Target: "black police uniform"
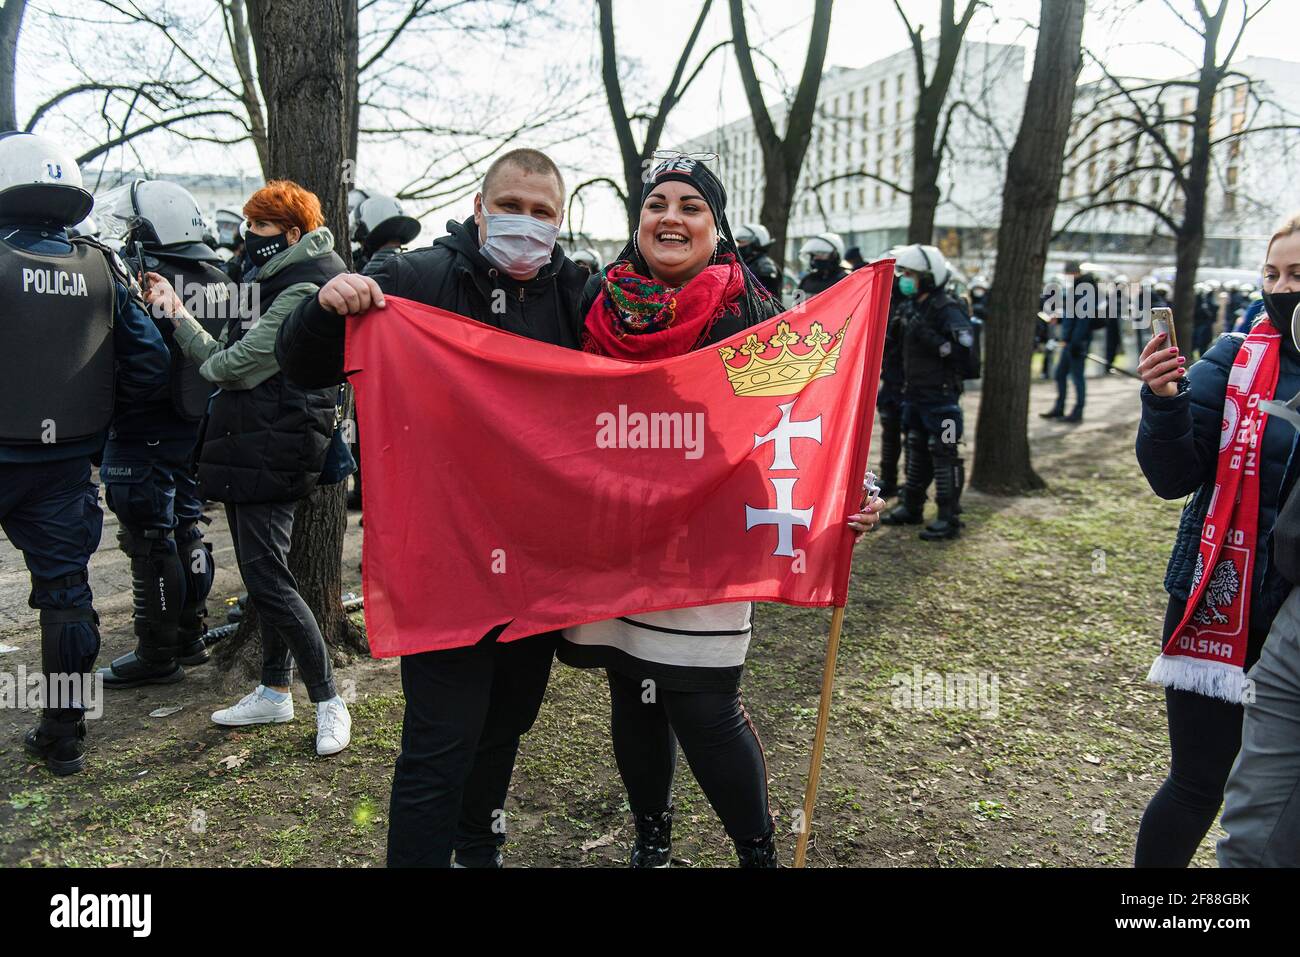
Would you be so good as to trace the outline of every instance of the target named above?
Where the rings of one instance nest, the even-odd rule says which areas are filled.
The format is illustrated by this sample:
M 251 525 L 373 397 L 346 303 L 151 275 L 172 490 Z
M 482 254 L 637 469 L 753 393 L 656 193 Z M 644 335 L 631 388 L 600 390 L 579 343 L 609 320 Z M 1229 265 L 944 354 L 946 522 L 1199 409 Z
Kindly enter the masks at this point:
M 42 669 L 53 693 L 59 676 L 90 675 L 101 641 L 87 569 L 102 534 L 102 513 L 90 467 L 102 448 L 115 406 L 164 394 L 168 383 L 168 351 L 152 321 L 128 293 L 125 276 L 110 251 L 87 239 L 69 240 L 64 229 L 36 224 L 9 224 L 0 237 L 0 507 L 0 527 L 22 553 L 33 583 L 28 605 L 40 611 Z M 50 694 L 39 725 L 25 736 L 26 749 L 59 775 L 78 772 L 84 764 L 85 697 Z
M 903 315 L 909 303 L 898 291 L 898 283 L 895 277 L 882 357 L 881 378 L 876 404 L 881 426 L 881 455 L 880 472 L 881 498 L 890 498 L 898 495 L 898 468 L 902 450 L 902 410 L 904 379 L 903 347 Z
M 782 276 L 774 261 L 762 249 L 751 244 L 740 248 L 742 258 L 746 266 L 769 292 L 779 299 L 782 294 Z
M 933 291 L 922 301 L 913 301 L 904 316 L 902 353 L 905 379 L 903 397 L 903 425 L 906 435 L 906 476 L 900 505 L 887 516 L 888 524 L 919 524 L 932 478 L 940 516 L 921 533 L 926 540 L 956 537 L 960 530 L 960 498 L 965 476 L 964 462 L 958 451 L 965 426 L 959 400 L 973 342 L 970 322 L 964 309 L 943 291 Z
M 131 559 L 135 649 L 101 670 L 105 686 L 122 688 L 179 681 L 184 677 L 183 665 L 200 665 L 210 658 L 204 642 L 207 597 L 215 578 L 211 547 L 204 541 L 202 525 L 210 521 L 203 515 L 195 468 L 195 449 L 214 386 L 203 379 L 196 364 L 184 356 L 174 339 L 171 320 L 160 315 L 153 319 L 170 352 L 170 390 L 152 402 L 131 404 L 116 416 L 105 450 L 101 473 L 108 505 L 119 519 L 118 545 Z M 143 267 L 161 275 L 171 284 L 191 314 L 215 337 L 239 306 L 238 289 L 214 263 L 145 250 Z

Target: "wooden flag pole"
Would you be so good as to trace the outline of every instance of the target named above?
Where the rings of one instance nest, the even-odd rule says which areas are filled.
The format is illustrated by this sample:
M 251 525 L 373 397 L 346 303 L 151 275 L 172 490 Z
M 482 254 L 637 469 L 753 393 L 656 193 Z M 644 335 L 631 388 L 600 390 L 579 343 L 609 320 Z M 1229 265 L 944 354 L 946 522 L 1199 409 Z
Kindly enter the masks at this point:
M 794 867 L 804 868 L 808 843 L 810 836 L 831 705 L 831 697 L 838 646 L 846 607 L 842 605 L 834 608 L 829 634 L 821 690 L 818 718 L 803 807 L 803 818 L 796 848 Z

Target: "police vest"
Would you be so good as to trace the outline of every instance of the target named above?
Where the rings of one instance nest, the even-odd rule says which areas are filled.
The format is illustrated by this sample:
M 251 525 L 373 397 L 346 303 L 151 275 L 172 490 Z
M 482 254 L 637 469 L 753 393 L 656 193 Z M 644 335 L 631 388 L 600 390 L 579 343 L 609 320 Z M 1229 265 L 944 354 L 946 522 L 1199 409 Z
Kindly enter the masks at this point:
M 213 338 L 217 338 L 231 317 L 239 311 L 240 303 L 238 288 L 225 274 L 208 263 L 190 260 L 154 259 L 153 254 L 146 252 L 146 267 L 159 273 L 170 283 L 187 310 Z M 170 383 L 172 403 L 179 417 L 192 421 L 199 421 L 207 411 L 208 403 L 216 387 L 201 376 L 198 364 L 187 358 L 176 344 L 170 319 L 154 319 L 171 353 Z
M 115 385 L 115 359 L 112 333 L 116 292 L 108 262 L 98 247 L 74 239 L 69 254 L 32 254 L 0 240 L 0 444 L 65 444 L 102 433 L 108 426 L 113 413 Z

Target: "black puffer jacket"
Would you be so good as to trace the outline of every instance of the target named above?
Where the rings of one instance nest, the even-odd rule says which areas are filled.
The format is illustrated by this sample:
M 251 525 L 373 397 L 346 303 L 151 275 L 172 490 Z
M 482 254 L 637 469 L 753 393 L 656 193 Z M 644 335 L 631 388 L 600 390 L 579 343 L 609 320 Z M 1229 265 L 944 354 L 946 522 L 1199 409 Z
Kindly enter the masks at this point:
M 204 435 L 198 470 L 203 496 L 216 501 L 239 504 L 295 501 L 308 495 L 317 484 L 335 426 L 337 388 L 303 388 L 288 380 L 282 371 L 251 389 L 220 391 L 214 399 Z M 281 292 L 298 283 L 310 283 L 318 287 L 347 268 L 333 251 L 289 266 L 257 284 L 261 314 L 268 312 Z M 245 330 L 237 314 L 232 319 L 226 345 L 239 341 Z
M 1222 336 L 1201 360 L 1192 365 L 1176 396 L 1159 397 L 1144 385 L 1141 390 L 1142 416 L 1136 443 L 1137 459 L 1153 491 L 1162 498 L 1173 499 L 1195 493 L 1183 510 L 1164 582 L 1167 593 L 1184 603 L 1188 597 L 1202 528 L 1214 489 L 1227 380 L 1244 336 L 1232 334 Z M 1276 547 L 1272 547 L 1279 509 L 1296 481 L 1296 431 L 1283 419 L 1271 415 L 1266 423 L 1260 449 L 1260 494 L 1256 555 L 1249 628 L 1252 635 L 1266 633 L 1291 586 L 1279 569 L 1273 555 L 1285 544 L 1279 526 Z M 1288 334 L 1284 334 L 1275 398 L 1284 402 L 1300 391 L 1300 358 Z
M 531 339 L 570 348 L 579 348 L 581 323 L 578 301 L 588 274 L 565 257 L 557 245 L 550 262 L 533 279 L 521 282 L 509 277 L 481 255 L 476 224 L 472 218 L 462 223 L 448 222 L 449 235 L 438 239 L 429 247 L 391 256 L 373 277 L 385 293 L 449 311 Z M 343 365 L 346 319 L 322 308 L 314 295 L 300 303 L 282 325 L 276 342 L 276 356 L 287 377 L 305 387 L 315 388 L 337 384 L 345 378 Z

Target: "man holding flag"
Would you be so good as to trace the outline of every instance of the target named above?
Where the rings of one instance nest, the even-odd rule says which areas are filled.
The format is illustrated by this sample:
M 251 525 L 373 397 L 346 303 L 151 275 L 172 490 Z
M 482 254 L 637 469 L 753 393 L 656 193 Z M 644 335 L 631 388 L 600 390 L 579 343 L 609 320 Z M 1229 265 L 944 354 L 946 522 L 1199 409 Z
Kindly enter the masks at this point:
M 349 273 L 335 278 L 285 320 L 277 344 L 277 357 L 286 376 L 305 387 L 321 387 L 344 380 L 344 318 L 385 304 L 386 293 L 433 306 L 518 335 L 567 348 L 579 346 L 578 299 L 588 274 L 567 259 L 555 243 L 563 216 L 565 187 L 559 169 L 544 153 L 521 148 L 501 156 L 489 167 L 471 219 L 447 224 L 450 234 L 429 247 L 390 257 L 373 277 Z M 547 684 L 558 634 L 549 630 L 519 642 L 497 643 L 501 627 L 486 627 L 459 648 L 403 655 L 401 666 L 405 706 L 401 752 L 396 763 L 391 798 L 388 847 L 388 866 L 449 866 L 453 849 L 458 867 L 499 867 L 498 845 L 504 838 L 504 804 L 520 738 L 534 722 Z M 405 516 L 417 534 L 432 534 L 410 515 Z M 423 587 L 432 591 L 440 582 L 427 574 Z M 381 498 L 381 493 L 367 484 L 365 498 Z M 457 562 L 471 559 L 459 551 L 447 557 Z

